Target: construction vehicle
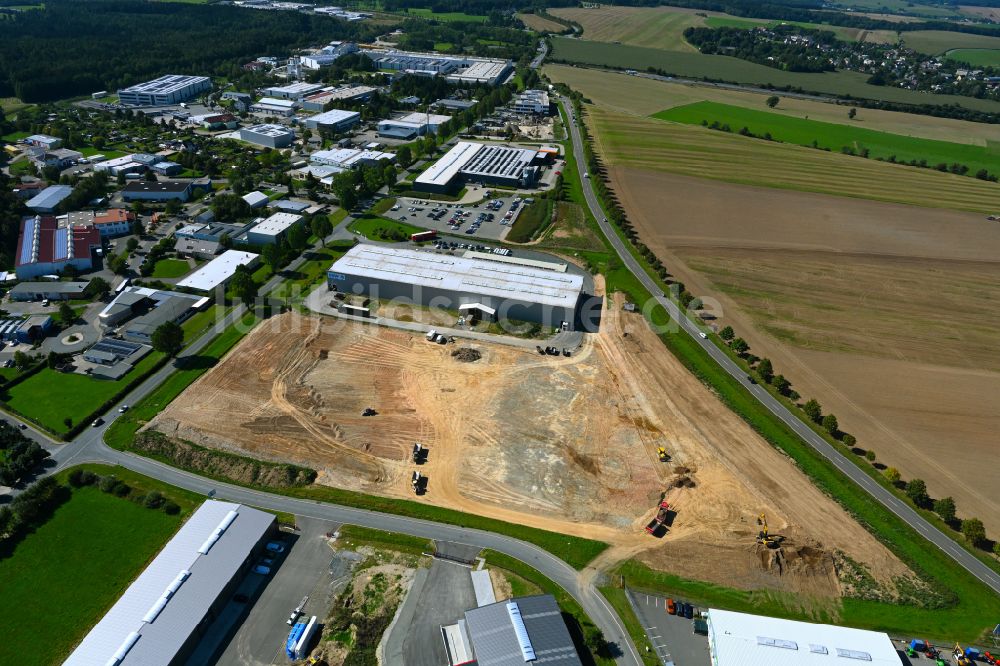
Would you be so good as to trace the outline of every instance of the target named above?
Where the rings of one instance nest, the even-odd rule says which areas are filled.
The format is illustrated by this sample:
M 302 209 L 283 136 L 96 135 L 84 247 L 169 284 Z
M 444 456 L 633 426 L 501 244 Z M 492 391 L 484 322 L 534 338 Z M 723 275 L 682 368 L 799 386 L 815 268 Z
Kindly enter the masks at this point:
M 669 512 L 669 506 L 667 501 L 663 500 L 659 505 L 656 516 L 646 525 L 645 530 L 648 534 L 655 536 L 661 526 L 665 525 Z
M 924 639 L 925 646 L 924 655 L 929 659 L 938 659 L 939 655 L 938 651 L 930 642 Z
M 761 528 L 757 536 L 757 543 L 764 545 L 769 548 L 778 548 L 780 544 L 779 540 L 769 534 L 765 514 L 761 513 L 758 519 L 758 524 Z
M 362 413 L 362 416 L 366 417 L 371 416 L 377 415 L 377 411 L 370 407 L 366 407 Z
M 983 656 L 986 662 L 992 666 L 997 666 L 1000 662 L 1000 657 L 992 655 L 989 651 L 986 651 Z
M 412 459 L 415 464 L 421 464 L 425 462 L 427 457 L 427 450 L 422 444 L 418 443 L 414 443 L 412 451 Z
M 665 448 L 661 446 L 657 448 L 657 455 L 660 462 L 668 462 L 670 458 Z
M 966 656 L 966 651 L 963 650 L 960 644 L 956 643 L 953 652 L 953 656 L 957 665 L 960 666 L 973 666 L 973 661 Z
M 424 494 L 427 488 L 428 478 L 427 476 L 423 475 L 418 471 L 414 471 L 412 474 L 412 478 L 411 483 L 415 494 L 420 495 Z

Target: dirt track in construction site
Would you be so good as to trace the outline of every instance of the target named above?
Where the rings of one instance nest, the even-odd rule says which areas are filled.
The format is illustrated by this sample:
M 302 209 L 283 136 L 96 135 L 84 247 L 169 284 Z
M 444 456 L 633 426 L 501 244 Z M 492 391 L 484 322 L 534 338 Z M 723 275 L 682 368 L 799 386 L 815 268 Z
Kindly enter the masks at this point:
M 319 470 L 319 483 L 384 495 L 411 498 L 409 454 L 414 441 L 428 446 L 429 493 L 417 500 L 546 529 L 605 540 L 614 546 L 600 560 L 605 564 L 634 554 L 652 566 L 691 577 L 743 587 L 763 587 L 827 597 L 840 593 L 831 553 L 838 548 L 865 565 L 883 582 L 907 572 L 891 554 L 713 396 L 665 350 L 640 315 L 621 312 L 620 303 L 605 311 L 602 327 L 574 357 L 543 357 L 529 350 L 471 341 L 439 347 L 421 336 L 377 326 L 287 314 L 265 322 L 154 420 L 151 427 L 206 445 L 264 458 L 305 464 Z M 757 515 L 766 511 L 771 530 L 787 537 L 780 568 L 754 541 Z M 663 491 L 676 513 L 670 532 L 658 540 L 642 531 Z M 456 361 L 450 353 L 462 345 L 476 348 L 483 356 L 472 364 Z M 656 458 L 656 446 L 665 445 L 674 459 L 665 465 Z M 377 416 L 362 417 L 365 407 L 377 409 Z

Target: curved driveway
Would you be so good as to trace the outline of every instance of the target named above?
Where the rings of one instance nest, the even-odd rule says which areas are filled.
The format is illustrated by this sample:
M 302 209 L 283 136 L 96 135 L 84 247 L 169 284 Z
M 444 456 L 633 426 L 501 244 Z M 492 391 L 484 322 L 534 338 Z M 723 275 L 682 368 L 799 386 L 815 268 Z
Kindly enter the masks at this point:
M 567 114 L 577 166 L 588 207 L 623 263 L 688 335 L 720 366 L 733 377 L 765 407 L 814 449 L 856 484 L 995 592 L 1000 593 L 1000 575 L 931 524 L 908 505 L 872 479 L 862 470 L 804 423 L 760 385 L 751 382 L 745 372 L 710 340 L 701 337 L 699 328 L 670 300 L 665 298 L 660 288 L 637 262 L 604 214 L 592 185 L 584 176 L 586 169 L 583 158 L 583 147 L 579 127 L 575 124 L 572 106 L 561 96 L 559 100 Z

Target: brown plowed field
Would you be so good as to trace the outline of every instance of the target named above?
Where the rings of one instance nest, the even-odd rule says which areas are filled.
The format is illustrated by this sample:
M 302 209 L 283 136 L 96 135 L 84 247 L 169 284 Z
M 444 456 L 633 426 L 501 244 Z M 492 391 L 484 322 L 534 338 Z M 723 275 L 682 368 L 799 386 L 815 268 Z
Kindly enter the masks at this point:
M 961 517 L 978 516 L 992 535 L 1000 532 L 1000 469 L 996 464 L 996 434 L 1000 429 L 1000 259 L 1000 224 L 973 214 L 731 184 L 622 166 L 610 169 L 614 187 L 645 242 L 693 294 L 710 296 L 720 305 L 718 326 L 732 325 L 758 356 L 771 358 L 776 372 L 786 375 L 804 399 L 815 397 L 865 449 L 872 449 L 884 464 L 898 468 L 905 478 L 924 478 L 932 497 L 954 496 Z
M 618 305 L 606 312 L 602 329 L 574 357 L 541 357 L 531 351 L 481 343 L 464 343 L 483 353 L 474 363 L 460 363 L 449 355 L 456 345 L 434 346 L 420 336 L 381 327 L 288 314 L 264 322 L 230 354 L 171 404 L 150 426 L 202 444 L 265 458 L 306 464 L 320 471 L 319 482 L 381 495 L 411 498 L 409 449 L 417 440 L 428 447 L 429 493 L 417 500 L 542 528 L 606 540 L 614 547 L 600 559 L 603 564 L 634 553 L 651 565 L 695 578 L 832 597 L 840 592 L 830 553 L 837 548 L 867 565 L 881 582 L 907 573 L 901 563 L 720 402 L 667 353 L 640 316 L 621 313 Z M 669 534 L 658 540 L 642 532 L 662 492 L 683 477 L 690 483 L 667 490 L 667 499 L 678 511 Z M 787 536 L 781 571 L 754 543 L 756 517 L 766 511 L 772 531 Z M 674 457 L 668 465 L 656 460 L 655 447 L 664 444 Z M 372 406 L 379 415 L 362 418 L 362 409 Z M 680 548 L 687 555 L 680 560 L 671 555 Z

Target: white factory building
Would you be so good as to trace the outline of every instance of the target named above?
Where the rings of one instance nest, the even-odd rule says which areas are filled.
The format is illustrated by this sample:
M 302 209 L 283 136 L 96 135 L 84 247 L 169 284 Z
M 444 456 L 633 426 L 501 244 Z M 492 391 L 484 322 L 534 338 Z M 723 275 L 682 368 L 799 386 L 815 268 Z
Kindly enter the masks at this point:
M 516 113 L 526 115 L 549 115 L 551 112 L 550 98 L 547 92 L 542 90 L 526 90 L 515 97 L 511 104 L 512 110 Z
M 199 76 L 167 75 L 157 79 L 118 90 L 120 104 L 136 106 L 165 106 L 177 104 L 193 97 L 200 93 L 211 89 L 212 85 L 209 77 Z
M 370 166 L 387 159 L 391 164 L 395 162 L 396 157 L 395 153 L 389 153 L 373 150 L 365 150 L 345 148 L 341 149 L 314 151 L 310 156 L 310 161 L 315 165 L 335 167 L 341 170 L 362 166 Z
M 513 63 L 508 60 L 454 56 L 446 56 L 438 54 L 390 50 L 386 51 L 369 51 L 365 52 L 376 64 L 379 69 L 399 71 L 412 74 L 428 76 L 446 76 L 447 80 L 459 84 L 479 84 L 496 85 L 503 82 L 513 70 Z
M 250 107 L 250 112 L 276 116 L 289 117 L 294 114 L 296 107 L 296 102 L 292 100 L 281 99 L 272 97 L 262 97 Z
M 292 130 L 280 125 L 272 124 L 261 124 L 239 129 L 241 140 L 256 144 L 261 146 L 273 148 L 283 148 L 291 145 L 294 140 L 295 136 Z
M 278 243 L 288 230 L 303 220 L 302 216 L 294 213 L 276 212 L 249 230 L 247 237 L 247 242 L 252 245 L 265 245 Z
M 323 85 L 301 82 L 297 82 L 288 85 L 271 87 L 263 89 L 263 93 L 265 97 L 297 101 L 306 96 L 316 92 L 322 89 Z
M 181 281 L 177 283 L 177 287 L 185 288 L 204 293 L 210 292 L 216 288 L 227 283 L 234 275 L 238 266 L 246 266 L 251 269 L 257 264 L 259 255 L 252 253 L 233 250 L 228 250 Z
M 348 102 L 367 101 L 377 89 L 370 86 L 356 85 L 336 88 L 327 88 L 307 96 L 301 100 L 301 106 L 304 111 L 323 111 L 327 103 L 338 101 Z
M 889 637 L 884 633 L 823 624 L 817 624 L 711 609 L 707 619 L 710 656 L 712 666 L 845 666 L 865 664 L 872 666 L 899 666 L 900 658 Z
M 465 315 L 486 320 L 512 320 L 532 322 L 558 328 L 573 328 L 582 296 L 584 280 L 582 275 L 553 271 L 527 266 L 413 250 L 358 244 L 332 265 L 327 274 L 328 287 L 341 293 L 363 295 L 375 299 L 400 299 L 426 306 L 457 310 Z
M 539 171 L 535 163 L 540 160 L 538 150 L 464 141 L 459 141 L 443 156 L 415 179 L 413 189 L 431 192 L 449 192 L 464 182 L 475 182 L 487 185 L 501 185 L 515 187 L 531 187 L 537 182 Z
M 327 130 L 339 133 L 344 132 L 358 124 L 360 121 L 360 112 L 334 109 L 332 110 L 309 117 L 304 120 L 306 127 L 312 130 Z
M 384 137 L 406 140 L 432 133 L 437 133 L 440 126 L 452 118 L 446 115 L 417 112 L 413 112 L 394 119 L 386 119 L 378 122 L 378 135 Z
M 267 540 L 278 534 L 274 515 L 241 505 L 218 501 L 208 501 L 201 505 L 79 644 L 66 660 L 63 666 L 139 666 L 153 664 L 183 664 L 209 631 L 214 620 L 230 602 L 235 589 L 265 549 Z

